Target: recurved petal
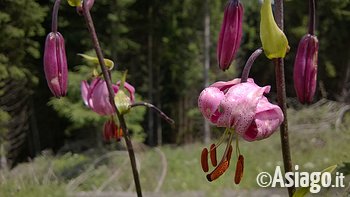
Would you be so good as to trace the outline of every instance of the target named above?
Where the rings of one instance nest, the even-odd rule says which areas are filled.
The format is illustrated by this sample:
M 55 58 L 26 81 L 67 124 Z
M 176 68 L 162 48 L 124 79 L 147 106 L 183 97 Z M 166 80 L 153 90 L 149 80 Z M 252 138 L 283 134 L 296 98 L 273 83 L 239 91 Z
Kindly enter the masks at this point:
M 225 96 L 225 99 L 221 103 L 220 107 L 221 111 L 221 115 L 217 122 L 217 126 L 222 127 L 234 127 L 237 133 L 242 134 L 246 131 L 253 120 L 257 109 L 258 102 L 262 97 L 264 93 L 268 93 L 270 89 L 270 86 L 260 87 L 253 83 L 247 83 L 241 83 L 234 86 L 229 89 Z
M 277 129 L 283 121 L 284 119 L 283 113 L 279 106 L 272 104 L 268 101 L 266 97 L 262 97 L 259 102 L 257 108 L 256 114 L 254 118 L 254 120 L 249 127 L 243 134 L 243 138 L 248 141 L 252 141 L 259 140 L 267 138 L 273 134 Z
M 92 107 L 93 111 L 101 115 L 110 115 L 114 113 L 114 109 L 111 104 L 110 104 L 108 91 L 106 83 L 104 80 L 100 80 L 100 82 L 99 80 L 92 91 L 91 89 L 91 101 L 92 105 L 89 106 Z
M 219 114 L 220 113 L 218 109 L 221 101 L 225 98 L 224 93 L 217 88 L 213 87 L 206 87 L 201 93 L 198 99 L 198 106 L 203 116 L 214 123 L 216 122 L 217 117 Z
M 126 82 L 124 83 L 124 87 L 129 93 L 129 95 L 131 103 L 134 103 L 135 99 L 135 88 L 130 84 Z M 118 81 L 116 87 L 114 84 L 113 88 L 115 93 L 117 93 L 119 89 L 120 83 L 122 82 Z
M 215 84 L 210 85 L 210 87 L 215 87 L 219 89 L 219 90 L 224 92 L 225 93 L 226 93 L 228 89 L 235 85 L 239 84 L 241 80 L 240 78 L 236 78 L 230 81 L 224 82 L 226 81 L 220 81 L 213 83 Z M 252 83 L 254 83 L 254 80 L 252 78 L 248 78 L 247 81 L 247 82 Z
M 90 87 L 86 80 L 85 80 L 81 82 L 81 94 L 83 101 L 86 106 L 89 106 L 88 102 L 89 98 L 88 98 Z

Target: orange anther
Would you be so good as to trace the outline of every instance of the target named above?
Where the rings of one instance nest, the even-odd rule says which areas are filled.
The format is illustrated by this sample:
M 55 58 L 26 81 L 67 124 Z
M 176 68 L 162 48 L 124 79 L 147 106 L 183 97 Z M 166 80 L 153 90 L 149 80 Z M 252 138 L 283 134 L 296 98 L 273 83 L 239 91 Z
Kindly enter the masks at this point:
M 236 165 L 235 178 L 234 177 L 235 184 L 239 184 L 243 176 L 244 166 L 244 159 L 243 155 L 239 155 L 238 160 Z
M 229 162 L 226 160 L 220 163 L 219 164 L 211 173 L 207 175 L 207 178 L 209 182 L 213 181 L 220 177 L 227 169 L 229 166 Z
M 208 172 L 209 171 L 208 162 L 208 150 L 209 149 L 205 148 L 202 150 L 201 157 L 201 165 L 202 169 L 204 172 Z

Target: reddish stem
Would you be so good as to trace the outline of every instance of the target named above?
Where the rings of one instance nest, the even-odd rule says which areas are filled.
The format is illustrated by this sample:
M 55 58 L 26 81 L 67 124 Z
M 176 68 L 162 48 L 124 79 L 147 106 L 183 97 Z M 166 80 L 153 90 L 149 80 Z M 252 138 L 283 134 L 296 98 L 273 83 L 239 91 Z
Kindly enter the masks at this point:
M 274 59 L 276 77 L 276 81 L 277 95 L 278 104 L 282 110 L 284 115 L 284 120 L 281 125 L 280 128 L 281 143 L 282 149 L 282 153 L 284 165 L 285 172 L 292 172 L 292 163 L 290 150 L 288 130 L 287 112 L 286 97 L 285 77 L 284 74 L 284 58 Z M 283 32 L 283 15 L 284 17 L 283 8 L 283 0 L 275 0 L 275 18 L 279 27 Z M 292 197 L 295 190 L 294 184 L 292 187 L 288 187 L 288 193 L 290 197 Z
M 120 125 L 124 133 L 124 138 L 126 143 L 132 169 L 137 195 L 138 197 L 142 197 L 141 185 L 140 183 L 138 171 L 137 171 L 135 155 L 133 147 L 131 141 L 130 137 L 124 117 L 119 111 L 116 106 L 114 100 L 114 91 L 112 87 L 112 85 L 111 78 L 105 65 L 104 60 L 103 54 L 100 46 L 91 15 L 87 6 L 85 6 L 86 2 L 87 1 L 83 1 L 83 7 L 84 17 L 90 33 L 93 43 L 99 62 L 102 72 L 106 82 L 109 94 L 109 99 L 111 104 L 116 112 L 118 119 L 119 119 Z
M 58 27 L 58 12 L 60 5 L 61 0 L 56 0 L 53 8 L 52 16 L 52 20 L 51 31 L 55 33 L 56 33 L 58 29 L 57 25 Z

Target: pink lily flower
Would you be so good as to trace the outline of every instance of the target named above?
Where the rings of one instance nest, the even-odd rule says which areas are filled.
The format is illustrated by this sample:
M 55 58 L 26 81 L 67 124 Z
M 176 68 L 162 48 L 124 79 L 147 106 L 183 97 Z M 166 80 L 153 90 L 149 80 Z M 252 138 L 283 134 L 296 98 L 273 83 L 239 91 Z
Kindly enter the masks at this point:
M 270 103 L 264 95 L 270 92 L 270 86 L 260 87 L 254 83 L 253 79 L 249 78 L 246 83 L 240 83 L 240 79 L 236 79 L 226 82 L 217 82 L 204 89 L 200 95 L 198 101 L 199 108 L 204 117 L 206 118 L 214 124 L 219 127 L 234 128 L 237 133 L 242 136 L 245 140 L 250 141 L 260 140 L 268 137 L 273 134 L 283 121 L 284 117 L 281 109 L 276 105 Z
M 82 81 L 81 86 L 81 92 L 84 103 L 84 104 L 90 108 L 95 112 L 101 115 L 111 115 L 115 113 L 114 109 L 111 104 L 110 104 L 108 91 L 106 83 L 103 79 L 99 78 L 94 78 L 90 84 L 90 86 L 86 80 Z M 124 84 L 125 89 L 129 92 L 129 95 L 131 103 L 133 103 L 135 98 L 134 93 L 135 95 L 135 90 L 133 86 L 132 86 L 126 82 Z M 119 80 L 116 85 L 113 85 L 114 94 L 115 93 L 117 93 L 119 89 L 120 84 Z

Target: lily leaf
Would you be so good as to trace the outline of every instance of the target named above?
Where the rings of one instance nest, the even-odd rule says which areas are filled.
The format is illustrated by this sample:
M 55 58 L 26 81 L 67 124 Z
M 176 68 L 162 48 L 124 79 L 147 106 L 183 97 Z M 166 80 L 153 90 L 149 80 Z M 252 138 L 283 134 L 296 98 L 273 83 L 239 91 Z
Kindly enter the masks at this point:
M 310 187 L 305 187 L 297 189 L 295 193 L 294 192 L 293 197 L 303 197 L 309 193 L 310 191 Z M 325 172 L 327 172 L 331 173 L 336 169 L 337 165 L 333 165 L 326 168 L 327 169 L 322 170 L 321 174 Z M 319 182 L 314 183 L 316 184 Z
M 89 61 L 95 64 L 99 64 L 98 58 L 97 57 L 93 57 L 85 54 L 77 54 L 82 57 L 88 61 Z M 114 66 L 114 62 L 112 60 L 104 58 L 104 62 L 106 66 L 109 70 L 112 70 Z
M 69 5 L 73 7 L 80 6 L 81 6 L 81 2 L 83 1 L 79 0 L 67 0 Z

